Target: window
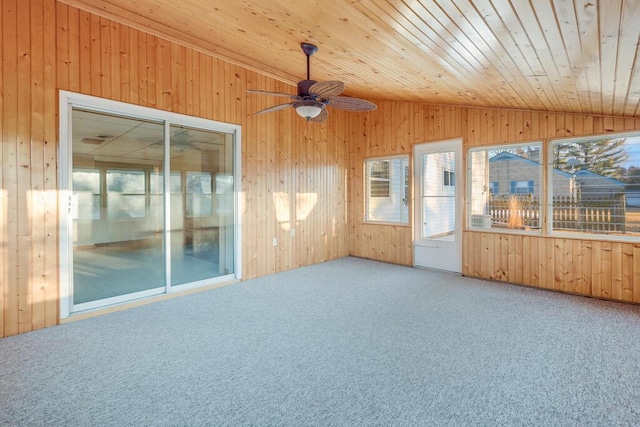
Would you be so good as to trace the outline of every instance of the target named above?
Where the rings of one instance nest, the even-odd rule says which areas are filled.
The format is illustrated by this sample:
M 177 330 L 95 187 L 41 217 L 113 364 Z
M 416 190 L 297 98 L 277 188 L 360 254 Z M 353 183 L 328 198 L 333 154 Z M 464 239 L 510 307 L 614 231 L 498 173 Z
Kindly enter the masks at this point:
M 455 185 L 455 179 L 454 172 L 450 170 L 443 170 L 443 180 L 444 186 L 449 187 L 454 187 Z
M 76 212 L 75 217 L 80 220 L 99 220 L 101 215 L 101 189 L 100 170 L 96 169 L 83 169 L 75 168 L 72 173 L 72 186 L 75 199 L 74 204 L 76 208 Z
M 534 190 L 534 183 L 533 179 L 528 181 L 510 181 L 510 194 L 533 194 Z
M 186 176 L 187 188 L 187 216 L 190 217 L 209 216 L 213 214 L 212 197 L 212 180 L 211 173 L 205 172 L 187 172 Z
M 552 141 L 550 148 L 549 180 L 550 230 L 555 231 L 565 231 L 603 235 L 640 235 L 640 134 L 634 133 Z
M 375 160 L 370 162 L 369 166 L 370 186 L 370 193 L 371 197 L 383 197 L 388 198 L 390 195 L 389 160 Z
M 110 218 L 144 218 L 146 211 L 146 179 L 144 170 L 127 170 L 109 169 L 106 171 L 107 193 L 107 216 Z
M 524 145 L 511 145 L 470 150 L 468 170 L 469 184 L 468 208 L 470 228 L 493 229 L 540 230 L 540 184 L 542 180 L 542 168 L 540 162 L 541 143 Z
M 495 181 L 489 183 L 489 188 L 490 194 L 498 194 L 499 192 L 499 183 Z
M 408 195 L 409 175 L 408 156 L 398 156 L 382 159 L 365 159 L 365 176 L 366 194 L 365 221 L 376 222 L 408 223 L 409 211 Z
M 151 215 L 161 219 L 164 210 L 163 203 L 164 185 L 163 172 L 154 170 L 150 174 L 149 189 L 150 187 L 149 195 L 150 193 L 149 210 Z M 181 208 L 182 200 L 180 196 L 182 189 L 182 177 L 180 172 L 172 171 L 170 174 L 170 194 L 172 195 L 171 206 L 172 210 L 176 213 Z

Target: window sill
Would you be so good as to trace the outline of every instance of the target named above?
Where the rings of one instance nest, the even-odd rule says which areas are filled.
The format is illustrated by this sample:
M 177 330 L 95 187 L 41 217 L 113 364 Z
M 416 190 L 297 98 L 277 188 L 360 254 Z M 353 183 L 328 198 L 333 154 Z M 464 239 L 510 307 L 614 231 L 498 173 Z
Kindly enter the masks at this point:
M 362 221 L 363 226 L 364 225 L 374 225 L 391 226 L 402 227 L 406 227 L 410 228 L 410 224 L 408 223 L 387 222 L 383 221 Z

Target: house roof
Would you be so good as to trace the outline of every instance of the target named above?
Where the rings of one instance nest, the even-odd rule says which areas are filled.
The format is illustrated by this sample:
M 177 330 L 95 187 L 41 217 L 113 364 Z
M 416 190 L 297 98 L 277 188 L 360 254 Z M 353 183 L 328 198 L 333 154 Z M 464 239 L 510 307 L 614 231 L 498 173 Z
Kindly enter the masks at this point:
M 490 162 L 505 161 L 518 161 L 534 166 L 539 166 L 540 163 L 515 154 L 503 151 L 493 156 L 489 160 Z M 625 187 L 624 183 L 616 179 L 592 172 L 588 170 L 579 170 L 574 175 L 579 178 L 600 178 L 607 181 L 611 185 L 620 186 Z M 564 171 L 554 168 L 554 174 L 558 174 L 569 178 L 573 175 Z
M 293 85 L 306 76 L 306 60 L 300 48 L 300 42 L 314 43 L 320 48 L 311 60 L 311 77 L 316 80 L 340 80 L 346 83 L 346 94 L 372 100 L 397 100 L 480 107 L 491 107 L 640 117 L 640 60 L 638 38 L 640 31 L 640 6 L 636 0 L 605 2 L 482 0 L 425 0 L 414 2 L 394 0 L 258 1 L 236 0 L 58 0 L 63 2 L 213 55 Z M 294 92 L 295 86 L 266 87 L 260 79 L 246 83 L 248 89 Z
M 607 183 L 611 185 L 624 187 L 625 183 L 611 177 L 609 177 L 599 174 L 593 172 L 588 170 L 580 170 L 575 173 L 575 176 L 579 178 L 599 178 L 606 181 Z
M 493 156 L 489 159 L 490 162 L 505 161 L 520 161 L 526 164 L 537 167 L 541 163 L 523 157 L 515 154 L 503 151 Z M 554 168 L 554 174 L 556 174 L 569 178 L 571 177 L 571 174 L 561 170 Z

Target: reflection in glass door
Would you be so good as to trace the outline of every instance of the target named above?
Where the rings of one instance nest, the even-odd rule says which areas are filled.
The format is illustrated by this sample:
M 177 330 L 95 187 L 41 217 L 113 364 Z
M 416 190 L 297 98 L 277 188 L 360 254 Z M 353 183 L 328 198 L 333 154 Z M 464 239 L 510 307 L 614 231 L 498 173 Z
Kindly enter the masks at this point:
M 72 110 L 72 163 L 73 297 L 73 306 L 92 308 L 97 300 L 106 303 L 117 302 L 117 297 L 128 294 L 147 295 L 164 291 L 162 210 L 155 210 L 147 202 L 149 187 L 148 174 L 152 171 L 157 174 L 162 172 L 163 153 L 162 146 L 149 146 L 147 140 L 157 142 L 163 140 L 163 123 L 127 118 L 80 110 Z
M 171 130 L 170 148 L 173 167 L 183 170 L 184 184 L 180 199 L 171 196 L 171 286 L 195 282 L 208 279 L 213 274 L 227 274 L 233 270 L 233 225 L 234 217 L 232 136 L 227 134 L 172 125 Z
M 232 278 L 238 278 L 236 249 L 237 229 L 236 223 L 235 156 L 237 127 L 184 116 L 170 115 L 192 125 L 177 124 L 163 118 L 163 113 L 145 109 L 151 117 L 142 119 L 136 107 L 131 106 L 132 115 L 101 111 L 85 106 L 85 101 L 69 110 L 68 123 L 61 113 L 62 127 L 67 123 L 68 134 L 61 146 L 61 189 L 69 192 L 68 208 L 61 210 L 61 293 L 70 298 L 62 298 L 61 318 L 71 313 L 119 303 L 183 288 L 215 283 Z M 226 131 L 214 130 L 215 124 Z M 112 101 L 100 101 L 101 106 Z

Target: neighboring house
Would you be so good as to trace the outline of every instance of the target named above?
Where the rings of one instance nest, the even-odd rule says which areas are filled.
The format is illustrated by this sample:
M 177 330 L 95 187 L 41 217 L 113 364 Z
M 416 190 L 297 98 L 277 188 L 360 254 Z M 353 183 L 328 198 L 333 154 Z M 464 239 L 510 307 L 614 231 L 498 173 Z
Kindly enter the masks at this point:
M 490 189 L 491 194 L 495 196 L 504 196 L 512 194 L 534 194 L 539 195 L 542 175 L 542 171 L 539 162 L 529 159 L 507 152 L 502 152 L 489 159 L 490 169 L 489 173 Z M 576 195 L 578 190 L 575 179 L 568 173 L 557 169 L 553 169 L 553 194 L 557 196 L 567 196 Z
M 626 205 L 628 207 L 636 208 L 640 207 L 640 191 L 628 191 L 628 189 L 625 193 Z
M 423 159 L 426 164 L 424 168 L 425 173 L 423 185 L 423 193 L 424 197 L 422 205 L 423 213 L 425 220 L 423 235 L 432 237 L 448 235 L 455 231 L 455 215 L 451 214 L 455 211 L 455 157 L 453 152 L 426 154 Z
M 408 174 L 409 169 L 408 158 L 399 158 L 389 160 L 369 160 L 368 165 L 370 178 L 368 184 L 368 190 L 369 200 L 367 208 L 367 220 L 372 221 L 393 222 L 406 223 L 409 217 Z
M 620 195 L 625 194 L 625 183 L 610 177 L 608 177 L 586 170 L 580 170 L 575 173 L 575 179 L 579 186 L 579 192 L 582 199 L 604 198 L 609 199 Z

